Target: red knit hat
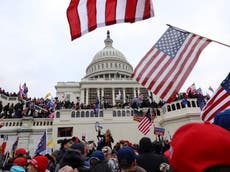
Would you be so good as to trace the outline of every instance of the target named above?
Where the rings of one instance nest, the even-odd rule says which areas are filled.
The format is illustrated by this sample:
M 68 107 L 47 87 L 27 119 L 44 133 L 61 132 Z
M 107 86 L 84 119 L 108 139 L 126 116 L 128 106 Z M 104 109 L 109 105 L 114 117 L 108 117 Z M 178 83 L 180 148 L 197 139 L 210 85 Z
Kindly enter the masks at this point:
M 184 125 L 178 129 L 175 133 L 171 142 L 169 161 L 173 168 L 178 172 L 192 171 L 193 172 L 201 172 L 209 167 L 219 165 L 230 165 L 230 157 L 229 159 L 230 151 L 230 132 L 214 124 L 206 123 L 191 123 Z
M 29 163 L 34 166 L 34 167 L 38 169 L 38 172 L 45 172 L 48 166 L 48 158 L 46 156 L 40 155 L 35 157 L 29 162 Z
M 27 164 L 27 159 L 24 157 L 17 157 L 13 162 L 13 164 L 20 166 L 26 166 Z
M 23 148 L 18 148 L 17 150 L 16 148 L 15 154 L 16 156 L 20 154 L 25 155 L 26 155 L 26 150 Z

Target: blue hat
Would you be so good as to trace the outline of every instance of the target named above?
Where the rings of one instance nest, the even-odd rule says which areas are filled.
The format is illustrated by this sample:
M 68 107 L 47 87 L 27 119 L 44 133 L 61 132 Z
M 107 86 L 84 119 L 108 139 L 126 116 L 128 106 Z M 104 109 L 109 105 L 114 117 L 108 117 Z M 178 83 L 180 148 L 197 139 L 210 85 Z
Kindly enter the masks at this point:
M 17 165 L 13 165 L 10 169 L 10 172 L 25 172 L 25 168 L 22 167 Z
M 127 146 L 120 148 L 117 153 L 118 153 L 118 159 L 120 166 L 122 169 L 126 169 L 130 167 L 132 163 L 136 158 L 136 155 L 134 151 L 131 147 Z
M 214 124 L 218 125 L 230 131 L 230 108 L 223 111 L 219 112 L 218 112 L 214 119 Z
M 102 151 L 98 150 L 94 151 L 91 155 L 91 158 L 89 159 L 93 159 L 94 158 L 98 160 L 103 161 L 105 160 L 105 157 Z

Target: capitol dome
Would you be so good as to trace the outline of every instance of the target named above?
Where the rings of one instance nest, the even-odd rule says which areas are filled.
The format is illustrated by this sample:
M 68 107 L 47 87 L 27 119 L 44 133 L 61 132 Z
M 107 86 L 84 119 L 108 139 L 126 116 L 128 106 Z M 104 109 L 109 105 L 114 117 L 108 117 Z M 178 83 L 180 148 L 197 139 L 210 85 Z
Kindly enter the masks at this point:
M 92 79 L 104 78 L 105 79 L 125 78 L 130 78 L 133 71 L 133 68 L 126 59 L 124 55 L 119 50 L 115 49 L 112 45 L 113 41 L 110 37 L 110 33 L 111 32 L 107 31 L 107 37 L 104 41 L 105 45 L 105 47 L 95 55 L 92 61 L 89 65 L 86 70 L 86 74 L 85 78 Z

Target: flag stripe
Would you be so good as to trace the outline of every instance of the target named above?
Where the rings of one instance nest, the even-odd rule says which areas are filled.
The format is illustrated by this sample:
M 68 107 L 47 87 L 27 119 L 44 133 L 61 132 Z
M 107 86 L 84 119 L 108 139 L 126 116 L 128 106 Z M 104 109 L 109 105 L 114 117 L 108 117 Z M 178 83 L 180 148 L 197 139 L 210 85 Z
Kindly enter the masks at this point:
M 107 1 L 106 4 L 105 17 L 106 15 L 105 20 L 106 25 L 108 25 L 115 24 L 116 22 L 116 5 L 117 1 L 115 0 L 113 1 Z
M 92 31 L 98 27 L 124 22 L 133 22 L 146 19 L 154 16 L 153 7 L 151 0 L 134 0 L 130 1 L 126 0 L 115 0 L 111 1 L 103 0 L 71 0 L 69 7 L 67 9 L 67 16 L 70 28 L 71 36 L 72 40 L 77 38 L 88 32 Z
M 127 1 L 126 7 L 125 22 L 131 22 L 131 23 L 135 21 L 135 17 L 137 4 L 137 0 L 133 0 L 131 1 Z M 142 2 L 143 4 L 143 1 Z
M 179 31 L 171 27 L 170 27 L 160 39 L 148 53 L 144 57 L 137 66 L 131 76 L 135 79 L 145 87 L 147 88 L 164 100 L 170 102 L 174 99 L 177 93 L 180 89 L 188 76 L 194 67 L 198 59 L 201 52 L 211 41 L 206 38 L 193 34 Z
M 135 20 L 135 21 L 139 21 L 140 20 L 145 19 L 145 16 L 149 16 L 148 13 L 149 15 L 148 6 L 149 4 L 146 3 L 150 2 L 145 0 L 145 2 L 139 1 L 136 2 L 136 7 L 137 5 L 136 9 L 135 18 L 134 16 Z
M 152 8 L 151 10 L 152 5 L 152 1 L 150 1 L 146 0 L 145 3 L 145 7 L 143 19 L 145 19 L 149 18 L 154 15 L 154 12 Z M 141 17 L 140 15 L 140 18 L 138 15 L 136 16 L 137 20 L 142 18 Z M 140 14 L 142 14 L 141 11 Z M 137 8 L 140 9 L 142 8 Z
M 78 22 L 80 25 L 80 30 L 82 34 L 82 35 L 88 32 L 88 18 L 87 5 L 87 1 L 82 1 L 80 0 L 77 10 L 78 10 L 79 20 L 79 22 Z
M 100 27 L 105 26 L 105 18 L 106 4 L 106 0 L 97 1 L 99 0 L 97 0 L 96 3 L 96 17 L 97 27 Z
M 125 22 L 125 18 L 126 8 L 123 7 L 126 7 L 127 0 L 117 0 L 116 15 L 116 23 L 121 23 Z
M 97 14 L 96 7 L 96 0 L 88 0 L 87 4 L 88 18 L 88 25 L 89 31 L 91 31 L 95 29 L 96 29 L 97 22 L 96 21 L 96 12 Z
M 67 16 L 71 16 L 72 17 L 68 17 L 68 21 L 70 29 L 71 35 L 75 35 L 75 37 L 80 37 L 81 35 L 81 28 L 80 19 L 78 14 L 77 7 L 79 3 L 80 0 L 72 0 L 69 5 L 68 9 L 72 9 L 71 10 L 67 10 Z

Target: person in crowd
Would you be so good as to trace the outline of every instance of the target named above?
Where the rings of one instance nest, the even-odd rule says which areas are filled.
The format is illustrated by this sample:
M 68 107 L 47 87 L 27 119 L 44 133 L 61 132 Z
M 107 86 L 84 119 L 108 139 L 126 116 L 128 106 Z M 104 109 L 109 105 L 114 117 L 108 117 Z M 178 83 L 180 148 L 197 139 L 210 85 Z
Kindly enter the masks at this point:
M 123 146 L 125 147 L 120 148 L 117 153 L 118 155 L 118 160 L 120 168 L 120 171 L 123 172 L 145 172 L 147 171 L 143 168 L 137 165 L 136 160 L 136 155 L 134 151 L 131 147 L 127 146 Z
M 10 172 L 26 172 L 25 168 L 21 166 L 15 165 L 14 165 L 10 168 Z
M 144 99 L 144 94 L 140 93 L 138 97 L 133 98 L 131 101 L 131 107 L 134 109 L 142 108 L 142 104 Z
M 58 152 L 58 150 L 56 150 L 50 154 L 46 154 L 46 155 L 48 159 L 48 165 L 47 169 L 51 172 L 55 172 L 57 160 Z
M 13 162 L 13 164 L 11 168 L 10 167 L 10 172 L 25 172 L 26 171 L 27 159 L 24 157 L 17 157 Z
M 110 146 L 108 147 L 112 148 L 112 143 L 114 143 L 114 140 L 110 129 L 107 129 L 105 135 L 105 140 L 104 138 L 105 142 L 105 146 Z
M 14 162 L 17 158 L 22 158 L 20 159 L 21 161 L 23 157 L 25 162 L 26 160 L 27 162 L 28 156 L 27 158 L 27 153 L 26 149 L 25 149 L 21 147 L 20 147 L 18 148 L 17 148 L 13 154 L 13 157 L 10 157 L 6 162 L 4 165 L 4 170 L 9 170 L 13 164 Z
M 84 161 L 84 157 L 81 155 L 81 151 L 77 150 L 78 149 L 69 148 L 65 151 L 65 155 L 64 153 L 63 157 L 59 163 L 60 163 L 60 167 L 57 169 L 60 169 L 64 167 L 65 166 L 69 166 L 73 168 L 74 169 L 78 169 L 79 172 L 85 172 L 89 171 L 89 169 L 86 165 L 85 167 Z
M 48 158 L 46 156 L 42 155 L 39 155 L 34 157 L 29 161 L 29 165 L 27 167 L 27 172 L 46 172 L 46 171 L 48 167 Z
M 101 134 L 101 130 L 99 127 L 98 132 L 98 133 L 97 137 L 99 141 L 98 144 L 98 150 L 100 150 L 105 146 L 110 146 L 108 147 L 112 148 L 112 143 L 114 143 L 114 140 L 110 129 L 107 129 L 105 133 L 106 134 Z
M 230 108 L 227 109 L 223 111 L 219 112 L 218 112 L 214 119 L 214 124 L 218 125 L 228 130 L 229 132 L 230 130 Z
M 87 147 L 84 143 L 79 141 L 80 142 L 76 142 L 72 144 L 70 148 L 76 150 L 80 152 L 82 157 L 83 157 L 84 161 L 84 165 L 87 167 L 89 167 L 89 164 L 87 160 Z
M 90 172 L 112 172 L 111 168 L 109 167 L 104 155 L 102 151 L 98 150 L 94 151 L 91 155 L 90 160 L 89 158 L 90 168 Z
M 189 123 L 182 126 L 176 131 L 171 141 L 171 146 L 169 150 L 169 161 L 171 168 L 170 172 L 184 172 L 188 171 L 195 172 L 230 172 L 230 132 L 227 130 L 217 125 L 206 122 L 204 123 Z
M 78 170 L 79 169 L 75 168 L 74 169 L 70 166 L 67 165 L 58 170 L 58 172 L 78 172 Z
M 107 161 L 109 167 L 111 168 L 112 172 L 118 172 L 119 168 L 119 166 L 116 152 L 114 151 L 116 150 L 112 150 L 109 146 L 105 146 L 102 148 L 102 152 L 104 153 L 106 161 Z
M 156 154 L 153 149 L 153 144 L 150 138 L 148 137 L 144 137 L 140 139 L 139 144 L 139 148 L 138 152 L 139 154 L 136 161 L 138 165 L 142 167 L 148 172 L 160 172 L 160 164 L 164 163 L 168 163 L 167 158 L 162 155 Z
M 61 145 L 57 156 L 57 162 L 59 163 L 65 153 L 66 150 L 71 147 L 71 145 L 75 142 L 76 138 L 74 137 L 73 137 L 69 139 L 64 138 L 66 139 L 58 141 Z
M 3 107 L 4 116 L 6 119 L 9 113 L 10 103 L 8 103 Z

